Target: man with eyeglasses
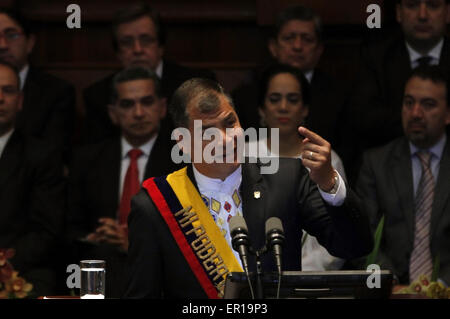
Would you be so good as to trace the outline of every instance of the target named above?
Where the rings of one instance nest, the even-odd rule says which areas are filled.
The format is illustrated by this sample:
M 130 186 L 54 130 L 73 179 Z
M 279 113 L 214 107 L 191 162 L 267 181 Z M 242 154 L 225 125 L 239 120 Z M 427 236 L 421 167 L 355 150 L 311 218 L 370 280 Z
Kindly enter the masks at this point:
M 0 62 L 0 247 L 6 249 L 11 248 L 15 250 L 15 255 L 10 261 L 17 272 L 34 286 L 29 296 L 36 297 L 43 295 L 56 295 L 58 289 L 56 277 L 57 245 L 61 240 L 64 223 L 65 191 L 61 155 L 57 149 L 44 141 L 28 136 L 21 131 L 16 122 L 23 107 L 24 94 L 20 91 L 20 77 L 15 67 L 5 62 Z
M 146 4 L 142 3 L 127 7 L 117 13 L 112 25 L 113 37 L 113 45 L 118 59 L 123 67 L 140 66 L 153 70 L 161 80 L 161 88 L 162 96 L 169 99 L 178 86 L 187 79 L 197 76 L 215 79 L 213 72 L 189 69 L 164 59 L 165 45 L 166 36 L 163 24 L 158 13 Z M 113 75 L 110 75 L 87 88 L 84 92 L 84 97 L 86 112 L 86 118 L 85 137 L 87 142 L 93 142 L 101 140 L 108 136 L 117 135 L 120 130 L 111 122 L 107 111 Z M 168 116 L 164 121 L 166 126 L 172 126 Z
M 63 151 L 67 160 L 69 154 L 75 111 L 75 88 L 67 82 L 54 76 L 38 70 L 29 63 L 29 57 L 35 45 L 36 38 L 31 29 L 29 22 L 16 12 L 5 9 L 0 9 L 0 60 L 10 63 L 18 69 L 24 98 L 23 107 L 17 118 L 16 125 L 25 134 L 47 140 Z
M 358 68 L 359 74 L 356 79 L 349 105 L 349 113 L 351 117 L 349 121 L 352 137 L 357 143 L 354 150 L 355 156 L 360 156 L 367 149 L 383 145 L 398 137 L 403 135 L 401 120 L 401 113 L 403 94 L 403 88 L 410 72 L 415 68 L 421 65 L 438 65 L 446 74 L 450 74 L 450 43 L 446 35 L 447 31 L 447 25 L 450 21 L 450 0 L 396 0 L 396 19 L 399 24 L 399 28 L 394 30 L 390 29 L 381 30 L 380 37 L 367 38 L 361 49 L 360 63 Z M 362 158 L 348 166 L 354 167 L 356 173 Z M 383 123 L 383 127 L 380 131 L 380 123 Z
M 310 85 L 311 99 L 310 112 L 304 124 L 330 142 L 334 147 L 338 146 L 338 121 L 343 105 L 343 91 L 335 80 L 325 71 L 318 68 L 318 64 L 324 50 L 323 27 L 321 17 L 310 8 L 300 5 L 294 5 L 284 9 L 277 15 L 276 22 L 269 37 L 268 46 L 269 51 L 275 62 L 289 65 L 298 69 L 304 74 Z M 258 79 L 262 73 L 260 68 L 233 92 L 233 96 L 239 117 L 244 128 L 264 126 L 258 115 L 257 94 L 257 87 Z
M 178 168 L 171 160 L 171 150 L 174 143 L 170 139 L 170 132 L 160 124 L 166 115 L 166 99 L 162 95 L 158 76 L 150 69 L 137 66 L 132 66 L 121 71 L 114 76 L 110 103 L 108 112 L 112 122 L 120 128 L 121 135 L 107 139 L 101 142 L 84 146 L 75 152 L 70 172 L 68 231 L 71 243 L 79 249 L 71 262 L 75 263 L 84 258 L 93 259 L 106 259 L 107 270 L 106 297 L 117 298 L 121 296 L 128 245 L 127 228 L 127 219 L 130 208 L 131 197 L 137 193 L 143 180 L 150 177 L 164 175 Z

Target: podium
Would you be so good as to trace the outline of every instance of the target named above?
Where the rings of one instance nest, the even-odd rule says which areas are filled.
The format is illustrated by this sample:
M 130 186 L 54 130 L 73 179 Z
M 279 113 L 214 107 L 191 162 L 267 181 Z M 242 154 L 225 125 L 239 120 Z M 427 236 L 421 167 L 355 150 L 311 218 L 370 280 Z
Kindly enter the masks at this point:
M 319 272 L 315 271 L 288 271 L 282 273 L 280 290 L 279 299 L 386 299 L 390 297 L 392 291 L 393 277 L 391 271 L 383 270 L 376 274 L 362 270 L 363 271 L 323 271 Z M 234 272 L 229 274 L 226 280 L 224 295 L 224 299 L 250 299 L 251 297 L 247 276 L 242 272 Z M 278 281 L 279 276 L 277 272 L 263 273 L 261 280 L 263 287 L 265 299 L 275 299 L 277 295 Z M 369 288 L 368 281 L 372 282 L 370 276 L 379 275 L 378 280 L 373 282 L 379 283 L 378 287 Z M 250 277 L 254 290 L 256 283 L 256 273 L 250 273 Z

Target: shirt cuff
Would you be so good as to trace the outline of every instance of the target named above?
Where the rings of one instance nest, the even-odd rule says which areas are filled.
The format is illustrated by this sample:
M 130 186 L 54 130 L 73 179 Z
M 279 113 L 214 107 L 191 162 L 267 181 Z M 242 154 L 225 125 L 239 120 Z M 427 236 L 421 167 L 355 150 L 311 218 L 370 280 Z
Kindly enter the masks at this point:
M 337 170 L 336 171 L 336 172 L 338 176 L 338 186 L 337 190 L 335 194 L 332 194 L 325 192 L 318 187 L 320 193 L 325 202 L 332 206 L 341 206 L 344 202 L 346 198 L 346 188 L 345 183 Z

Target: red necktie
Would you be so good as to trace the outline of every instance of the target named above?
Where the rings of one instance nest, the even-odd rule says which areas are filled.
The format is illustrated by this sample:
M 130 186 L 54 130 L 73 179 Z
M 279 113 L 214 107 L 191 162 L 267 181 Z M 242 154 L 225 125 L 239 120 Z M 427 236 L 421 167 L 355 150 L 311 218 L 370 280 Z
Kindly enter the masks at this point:
M 119 224 L 127 224 L 127 220 L 131 207 L 131 198 L 138 193 L 140 188 L 139 175 L 137 160 L 143 153 L 140 149 L 133 149 L 128 152 L 128 156 L 130 159 L 130 163 L 125 177 L 120 205 L 119 212 Z

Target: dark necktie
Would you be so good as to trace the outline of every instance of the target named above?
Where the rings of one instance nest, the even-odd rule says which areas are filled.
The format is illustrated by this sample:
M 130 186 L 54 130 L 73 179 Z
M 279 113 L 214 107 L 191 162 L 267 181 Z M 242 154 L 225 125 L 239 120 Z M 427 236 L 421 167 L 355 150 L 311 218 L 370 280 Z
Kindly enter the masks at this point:
M 128 152 L 128 156 L 130 159 L 130 163 L 128 168 L 126 174 L 123 187 L 121 199 L 119 210 L 119 224 L 127 224 L 127 220 L 130 210 L 131 198 L 138 193 L 140 186 L 139 178 L 139 174 L 137 162 L 138 158 L 144 153 L 139 149 L 133 149 Z
M 430 64 L 432 60 L 432 57 L 428 56 L 422 56 L 421 58 L 417 59 L 417 60 L 419 64 L 419 66 L 427 65 L 431 65 Z
M 422 173 L 415 199 L 415 223 L 414 246 L 410 260 L 410 280 L 411 282 L 417 279 L 422 274 L 427 275 L 430 280 L 431 278 L 433 268 L 430 247 L 430 224 L 434 193 L 435 184 L 430 165 L 431 153 L 421 151 L 416 154 L 420 161 L 422 166 Z

